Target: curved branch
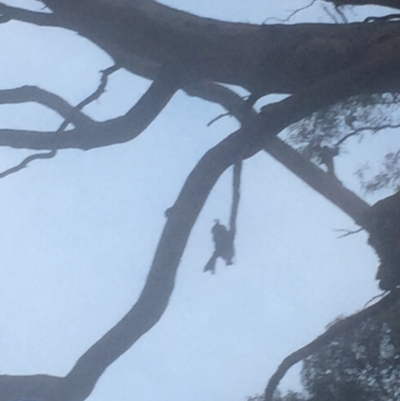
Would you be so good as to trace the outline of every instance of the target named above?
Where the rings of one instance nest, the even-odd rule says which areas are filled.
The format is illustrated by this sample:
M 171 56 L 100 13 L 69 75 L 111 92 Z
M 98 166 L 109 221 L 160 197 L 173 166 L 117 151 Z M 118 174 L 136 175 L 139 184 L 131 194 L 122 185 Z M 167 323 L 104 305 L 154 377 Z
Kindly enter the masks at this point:
M 84 127 L 78 127 L 60 134 L 59 132 L 46 132 L 6 129 L 0 129 L 0 146 L 9 146 L 15 148 L 19 148 L 39 150 L 67 149 L 78 149 L 87 150 L 110 145 L 127 142 L 135 138 L 143 132 L 164 108 L 169 101 L 181 85 L 182 75 L 177 72 L 179 70 L 162 70 L 157 79 L 152 83 L 150 87 L 135 105 L 123 116 L 103 122 L 92 122 Z
M 275 17 L 270 17 L 264 20 L 263 23 L 264 24 L 268 22 L 269 21 L 274 21 L 280 23 L 289 22 L 294 16 L 303 11 L 310 8 L 315 4 L 317 0 L 311 0 L 311 2 L 304 6 L 296 9 L 295 10 L 290 12 L 290 13 L 286 18 L 282 19 Z
M 68 116 L 60 126 L 56 132 L 58 134 L 62 133 L 73 120 L 74 115 L 78 112 L 78 118 L 82 116 L 82 120 L 84 120 L 84 115 L 79 113 L 80 110 L 84 107 L 100 97 L 103 93 L 106 87 L 108 80 L 109 76 L 119 68 L 115 65 L 102 71 L 102 76 L 98 88 L 90 95 L 73 108 L 68 105 L 70 108 L 70 116 Z M 15 166 L 6 170 L 0 174 L 0 179 L 6 177 L 10 175 L 18 172 L 29 165 L 33 161 L 43 159 L 47 159 L 54 158 L 57 153 L 57 149 L 54 149 L 49 152 L 37 154 L 26 157 L 22 162 Z M 59 96 L 51 95 L 57 99 L 55 100 L 60 100 L 60 102 L 64 107 L 64 100 L 58 97 Z M 50 94 L 47 91 L 42 91 L 46 95 Z M 89 122 L 85 121 L 86 125 Z M 88 120 L 92 122 L 89 118 Z
M 56 150 L 52 150 L 52 151 L 46 153 L 42 153 L 31 155 L 27 157 L 21 162 L 17 165 L 6 170 L 0 173 L 0 179 L 4 178 L 10 175 L 18 172 L 25 168 L 33 161 L 37 160 L 50 159 L 56 156 Z
M 342 138 L 334 145 L 332 146 L 337 147 L 343 144 L 346 140 L 363 132 L 367 132 L 369 131 L 375 133 L 380 131 L 384 129 L 395 129 L 400 127 L 400 124 L 383 124 L 378 126 L 362 127 L 353 130 L 353 131 L 346 135 Z
M 71 105 L 59 96 L 35 86 L 22 86 L 24 87 L 4 90 L 0 90 L 0 104 L 16 104 L 20 103 L 33 102 L 41 104 L 55 111 L 63 117 L 68 120 L 76 126 L 86 126 L 95 122 L 90 118 Z
M 186 245 L 191 230 L 211 190 L 224 171 L 230 166 L 246 157 L 250 157 L 259 150 L 249 138 L 254 137 L 254 133 L 241 129 L 231 135 L 204 155 L 187 179 L 178 198 L 173 207 L 169 210 L 167 222 L 162 233 L 146 283 L 138 300 L 125 317 L 86 352 L 78 361 L 73 369 L 59 384 L 60 394 L 58 400 L 62 401 L 72 398 L 76 400 L 84 400 L 91 392 L 95 384 L 105 369 L 134 344 L 139 338 L 156 324 L 166 308 L 173 289 L 178 265 Z M 1 375 L 0 380 L 0 401 L 12 401 L 10 394 L 14 397 L 20 398 L 24 389 L 23 380 Z M 44 387 L 40 392 L 40 400 L 49 400 L 48 387 Z M 45 382 L 54 383 L 55 378 L 48 377 Z M 17 383 L 19 388 L 13 386 Z
M 292 366 L 316 352 L 324 346 L 325 346 L 337 336 L 353 328 L 365 320 L 378 314 L 395 304 L 400 298 L 400 290 L 395 290 L 373 305 L 357 313 L 337 322 L 324 333 L 308 344 L 286 357 L 279 366 L 275 373 L 270 378 L 264 393 L 264 401 L 273 401 L 273 395 L 280 381 Z

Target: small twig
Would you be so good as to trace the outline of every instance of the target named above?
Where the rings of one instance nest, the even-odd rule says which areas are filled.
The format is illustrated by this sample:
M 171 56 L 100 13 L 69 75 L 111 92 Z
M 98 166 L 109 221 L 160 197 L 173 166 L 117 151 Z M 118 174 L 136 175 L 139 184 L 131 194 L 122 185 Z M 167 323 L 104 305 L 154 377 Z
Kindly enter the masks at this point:
M 342 18 L 343 23 L 348 23 L 348 20 L 346 16 L 342 10 L 341 10 L 340 6 L 335 5 L 334 10 L 335 8 L 336 13 Z
M 332 20 L 335 24 L 338 24 L 339 22 L 335 15 L 332 13 L 326 5 L 322 5 L 322 7 L 325 12 Z
M 360 232 L 364 230 L 363 226 L 362 228 L 361 228 L 357 230 L 338 229 L 334 229 L 334 231 L 339 232 L 344 232 L 344 234 L 340 235 L 338 238 L 338 239 L 346 237 Z
M 259 98 L 258 94 L 254 93 L 253 93 L 248 96 L 243 97 L 243 102 L 241 102 L 240 107 L 244 112 L 244 115 L 247 115 L 247 118 L 250 118 L 251 112 L 252 110 L 254 112 L 253 107 Z M 207 125 L 207 127 L 211 126 L 214 123 L 222 118 L 226 117 L 227 116 L 233 116 L 236 114 L 232 111 L 227 111 L 229 112 L 225 113 L 219 115 L 210 121 Z M 241 123 L 243 124 L 244 123 L 243 119 L 241 119 Z
M 207 127 L 209 127 L 216 122 L 221 119 L 227 116 L 229 116 L 232 114 L 228 112 L 229 113 L 225 113 L 221 114 L 214 118 L 210 121 L 207 123 Z
M 54 157 L 56 153 L 56 150 L 51 150 L 50 152 L 31 155 L 27 157 L 19 164 L 0 173 L 0 179 L 17 172 L 28 166 L 28 164 L 35 160 L 42 159 L 49 159 Z
M 73 108 L 73 111 L 79 111 L 92 102 L 100 97 L 104 93 L 108 80 L 109 76 L 120 68 L 117 64 L 102 71 L 101 72 L 102 74 L 98 88 L 90 95 Z M 48 152 L 44 153 L 40 153 L 28 156 L 19 164 L 0 173 L 0 179 L 6 177 L 10 175 L 18 172 L 27 167 L 32 162 L 36 160 L 50 159 L 55 157 L 57 153 L 57 149 L 53 149 Z M 55 132 L 55 134 L 59 134 L 65 131 L 67 127 L 71 122 L 71 118 L 69 117 L 63 121 L 59 127 Z
M 108 77 L 121 68 L 119 65 L 116 64 L 104 70 L 100 71 L 102 75 L 100 79 L 100 83 L 97 89 L 90 95 L 78 104 L 75 108 L 79 110 L 96 100 L 104 93 L 108 82 Z
M 379 298 L 381 298 L 387 295 L 388 293 L 388 291 L 384 291 L 379 294 L 373 297 L 369 300 L 367 301 L 363 307 L 363 309 L 365 309 L 375 300 Z
M 263 25 L 264 24 L 268 21 L 272 21 L 271 20 L 279 22 L 288 22 L 292 17 L 300 12 L 305 10 L 313 6 L 318 0 L 312 0 L 309 4 L 305 6 L 295 10 L 285 19 L 281 19 L 274 17 L 270 17 L 263 21 Z
M 393 129 L 400 128 L 400 124 L 386 124 L 384 125 L 372 127 L 363 127 L 356 129 L 352 132 L 346 135 L 335 144 L 334 147 L 337 147 L 344 143 L 349 138 L 359 134 L 366 131 L 371 131 L 375 133 L 384 129 Z

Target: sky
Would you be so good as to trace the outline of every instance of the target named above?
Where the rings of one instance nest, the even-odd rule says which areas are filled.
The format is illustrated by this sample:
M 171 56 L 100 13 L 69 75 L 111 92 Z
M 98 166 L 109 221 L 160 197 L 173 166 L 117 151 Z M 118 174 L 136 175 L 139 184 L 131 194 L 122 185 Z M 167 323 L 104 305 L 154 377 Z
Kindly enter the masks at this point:
M 201 272 L 213 249 L 210 230 L 216 218 L 228 223 L 231 197 L 231 171 L 226 172 L 211 194 L 192 233 L 180 266 L 176 286 L 167 310 L 159 323 L 104 373 L 88 401 L 169 399 L 175 401 L 240 401 L 263 391 L 269 377 L 284 357 L 315 338 L 336 316 L 353 313 L 379 292 L 374 277 L 378 262 L 363 233 L 339 239 L 337 229 L 355 229 L 354 224 L 348 217 L 266 154 L 261 153 L 244 163 L 239 214 L 235 264 L 231 266 L 218 265 L 215 277 Z M 2 203 L 0 237 L 3 251 L 0 257 L 0 374 L 67 374 L 79 356 L 117 322 L 133 305 L 141 291 L 165 220 L 164 211 L 173 204 L 187 175 L 206 151 L 237 128 L 237 122 L 227 117 L 207 128 L 207 123 L 222 112 L 221 108 L 179 92 L 146 131 L 131 143 L 88 151 L 62 150 L 54 159 L 34 162 L 27 168 L 0 181 Z M 101 70 L 112 65 L 110 58 L 98 48 L 72 32 L 11 22 L 0 25 L 1 71 L 1 89 L 34 84 L 60 95 L 73 104 L 77 104 L 97 88 Z M 205 0 L 201 2 L 170 0 L 163 3 L 201 15 L 227 20 L 260 23 L 269 17 L 284 18 L 301 2 L 266 2 L 262 0 Z M 101 120 L 124 114 L 148 87 L 150 83 L 123 70 L 112 75 L 105 95 L 83 110 L 92 117 Z M 62 120 L 54 113 L 36 104 L 0 106 L 0 128 L 56 129 Z M 393 149 L 393 136 L 380 135 L 360 143 L 354 140 L 338 166 L 340 178 L 360 195 L 364 196 L 353 174 L 373 148 L 377 156 Z M 0 148 L 0 171 L 11 167 L 33 152 Z M 292 22 L 309 21 L 329 22 L 329 18 L 318 3 L 313 8 L 296 15 Z M 299 388 L 298 367 L 282 381 L 282 390 Z M 38 9 L 38 3 L 32 0 L 7 0 L 7 4 Z M 360 19 L 370 10 L 348 10 L 349 18 Z M 372 14 L 379 15 L 383 10 L 374 9 Z M 378 198 L 365 197 L 370 203 Z

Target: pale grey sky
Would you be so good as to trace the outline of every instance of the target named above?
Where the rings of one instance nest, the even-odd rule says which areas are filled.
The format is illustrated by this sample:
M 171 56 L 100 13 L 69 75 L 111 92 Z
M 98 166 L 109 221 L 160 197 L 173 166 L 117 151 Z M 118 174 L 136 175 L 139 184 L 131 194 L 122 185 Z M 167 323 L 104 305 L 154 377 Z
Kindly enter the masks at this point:
M 244 164 L 242 198 L 239 212 L 236 263 L 228 268 L 219 263 L 216 276 L 203 274 L 202 269 L 212 251 L 210 229 L 216 217 L 227 223 L 231 193 L 231 171 L 225 174 L 212 193 L 192 234 L 180 267 L 176 288 L 167 311 L 157 326 L 106 371 L 90 397 L 90 401 L 167 399 L 177 401 L 240 401 L 262 391 L 270 375 L 285 356 L 313 339 L 338 315 L 352 313 L 378 292 L 374 278 L 377 261 L 363 233 L 339 240 L 336 228 L 354 228 L 350 219 L 265 154 L 260 154 Z M 89 151 L 61 151 L 55 159 L 35 162 L 26 169 L 0 181 L 2 202 L 0 239 L 4 247 L 0 260 L 0 354 L 0 374 L 66 374 L 81 354 L 121 318 L 135 301 L 145 280 L 164 221 L 164 211 L 172 205 L 186 177 L 204 152 L 238 127 L 233 119 L 224 118 L 207 129 L 207 123 L 222 112 L 219 107 L 187 96 L 180 92 L 145 133 L 131 143 Z M 36 85 L 59 94 L 75 105 L 97 88 L 100 70 L 113 64 L 108 56 L 75 33 L 11 22 L 0 26 L 2 88 L 11 88 L 27 84 Z M 283 18 L 301 2 L 288 1 L 277 4 L 263 0 L 204 0 L 200 2 L 174 0 L 163 3 L 215 18 L 258 23 L 273 15 Z M 95 118 L 104 119 L 123 114 L 150 84 L 123 71 L 112 75 L 105 95 L 85 110 Z M 34 105 L 0 106 L 0 127 L 55 129 L 61 120 L 53 113 Z M 355 143 L 340 166 L 343 181 L 356 185 L 353 174 L 368 149 L 384 152 L 394 146 L 377 135 L 372 145 Z M 31 152 L 0 148 L 0 170 L 11 167 Z M 296 20 L 329 21 L 317 3 L 311 10 L 296 16 Z M 283 384 L 284 389 L 296 387 L 299 380 L 295 374 L 290 374 Z M 9 0 L 7 4 L 38 7 L 34 0 Z

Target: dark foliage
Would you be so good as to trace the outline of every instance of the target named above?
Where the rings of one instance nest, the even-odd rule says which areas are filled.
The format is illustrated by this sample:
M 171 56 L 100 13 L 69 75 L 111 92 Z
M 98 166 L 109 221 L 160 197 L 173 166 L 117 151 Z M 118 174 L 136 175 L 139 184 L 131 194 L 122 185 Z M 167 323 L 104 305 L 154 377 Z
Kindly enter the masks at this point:
M 400 324 L 397 317 L 400 310 L 400 304 L 396 302 L 394 306 L 378 317 L 367 319 L 354 329 L 339 336 L 326 347 L 305 360 L 302 372 L 302 381 L 309 396 L 308 401 L 390 401 L 399 399 L 400 395 Z

